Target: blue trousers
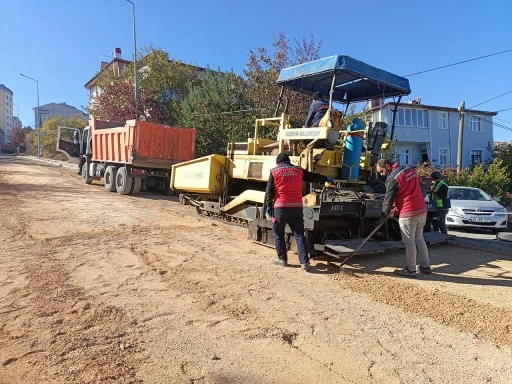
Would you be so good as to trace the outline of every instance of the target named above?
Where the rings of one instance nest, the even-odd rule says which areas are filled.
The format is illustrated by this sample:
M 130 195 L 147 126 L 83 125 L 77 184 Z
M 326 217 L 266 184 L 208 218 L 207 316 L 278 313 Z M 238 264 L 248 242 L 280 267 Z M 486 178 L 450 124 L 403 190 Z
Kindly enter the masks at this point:
M 309 262 L 309 257 L 307 249 L 307 241 L 304 233 L 303 208 L 274 208 L 274 215 L 273 232 L 275 240 L 275 245 L 277 253 L 279 259 L 287 261 L 287 248 L 285 238 L 285 230 L 286 224 L 288 224 L 295 239 L 300 263 L 303 264 Z

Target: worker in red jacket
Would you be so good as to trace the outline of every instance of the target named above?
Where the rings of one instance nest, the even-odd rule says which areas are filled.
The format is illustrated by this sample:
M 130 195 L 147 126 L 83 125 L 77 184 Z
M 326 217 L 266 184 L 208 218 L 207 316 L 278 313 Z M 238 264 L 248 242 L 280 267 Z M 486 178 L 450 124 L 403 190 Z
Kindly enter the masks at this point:
M 401 269 L 395 269 L 395 273 L 402 276 L 416 276 L 416 264 L 418 260 L 420 273 L 430 274 L 431 272 L 428 250 L 423 235 L 423 228 L 426 222 L 427 210 L 422 191 L 416 171 L 412 168 L 399 166 L 397 162 L 393 163 L 390 160 L 382 158 L 377 162 L 376 167 L 377 172 L 382 176 L 386 176 L 386 192 L 383 205 L 381 220 L 385 220 L 388 216 L 393 208 L 393 206 L 399 217 L 399 225 L 403 242 L 405 246 L 407 262 L 405 267 Z
M 277 166 L 271 170 L 267 184 L 265 195 L 266 214 L 272 217 L 274 238 L 278 259 L 273 259 L 271 263 L 282 266 L 287 266 L 287 247 L 285 239 L 285 227 L 288 224 L 296 241 L 300 264 L 302 269 L 308 271 L 310 267 L 307 244 L 304 231 L 302 192 L 303 181 L 325 183 L 326 181 L 333 182 L 331 178 L 304 170 L 303 168 L 291 165 L 289 156 L 285 153 L 280 153 L 276 159 Z

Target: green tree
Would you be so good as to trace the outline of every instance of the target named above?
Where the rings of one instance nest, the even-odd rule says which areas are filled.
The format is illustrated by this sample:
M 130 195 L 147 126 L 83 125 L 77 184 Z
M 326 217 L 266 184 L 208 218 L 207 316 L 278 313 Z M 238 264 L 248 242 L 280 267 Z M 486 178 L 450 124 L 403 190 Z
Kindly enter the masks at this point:
M 289 40 L 284 33 L 280 33 L 276 36 L 273 36 L 272 53 L 265 47 L 260 47 L 250 50 L 244 72 L 248 83 L 247 96 L 254 111 L 253 118 L 274 116 L 280 91 L 277 81 L 280 70 L 286 67 L 318 59 L 322 41 L 317 44 L 314 37 L 311 33 L 308 39 L 294 40 L 294 45 L 290 46 Z M 287 104 L 288 112 L 300 125 L 304 122 L 311 101 L 309 97 L 290 90 L 288 90 L 284 95 L 278 115 L 282 112 Z
M 204 69 L 185 64 L 175 59 L 170 59 L 169 54 L 160 49 L 149 46 L 142 49 L 140 53 L 141 58 L 139 64 L 139 87 L 146 93 L 152 111 L 145 111 L 146 117 L 152 121 L 173 125 L 178 124 L 180 111 L 179 102 L 186 96 L 188 89 L 187 82 L 196 80 L 203 75 Z M 157 115 L 153 118 L 152 113 Z
M 180 125 L 197 128 L 196 155 L 197 157 L 214 153 L 225 154 L 228 142 L 246 140 L 248 131 L 252 131 L 253 123 L 246 112 L 248 108 L 248 101 L 245 95 L 246 84 L 243 79 L 233 73 L 225 73 L 212 71 L 208 69 L 201 77 L 200 81 L 192 80 L 187 81 L 186 96 L 178 103 L 180 108 Z
M 509 175 L 512 175 L 512 143 L 506 143 L 504 144 L 495 144 L 494 148 L 492 148 L 492 156 L 494 160 L 499 159 L 503 162 L 503 166 L 507 169 Z M 512 179 L 509 179 L 506 184 L 506 188 L 507 192 L 512 193 Z
M 142 120 L 171 125 L 177 125 L 179 118 L 179 101 L 186 95 L 187 85 L 187 80 L 198 77 L 203 69 L 184 64 L 176 60 L 169 59 L 169 54 L 160 49 L 149 46 L 141 49 L 137 54 L 138 60 L 137 64 L 138 72 L 138 112 L 135 111 L 135 100 L 134 95 L 135 91 L 133 73 L 133 63 L 126 65 L 119 77 L 109 71 L 104 71 L 98 79 L 98 85 L 101 90 L 90 107 L 90 113 L 100 119 L 112 121 L 122 121 L 132 119 L 137 115 Z
M 475 167 L 462 169 L 459 173 L 452 169 L 445 169 L 442 171 L 450 185 L 467 186 L 479 188 L 492 196 L 505 198 L 506 187 L 510 181 L 510 174 L 502 159 L 496 158 L 486 170 L 481 164 L 476 165 Z
M 88 123 L 81 119 L 77 118 L 65 118 L 58 116 L 53 117 L 53 118 L 46 120 L 43 124 L 41 128 L 41 150 L 43 156 L 49 156 L 55 153 L 57 138 L 57 126 L 64 126 L 74 128 L 84 128 Z
M 26 148 L 25 153 L 31 155 L 35 155 L 37 150 L 37 136 L 34 129 L 31 126 L 27 126 L 23 128 L 25 132 L 25 142 Z

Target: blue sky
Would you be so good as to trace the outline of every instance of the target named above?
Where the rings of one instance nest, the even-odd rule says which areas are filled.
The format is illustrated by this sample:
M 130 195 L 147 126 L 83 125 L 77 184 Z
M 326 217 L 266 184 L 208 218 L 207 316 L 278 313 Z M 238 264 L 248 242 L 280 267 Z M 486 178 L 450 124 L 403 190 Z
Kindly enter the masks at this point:
M 306 37 L 312 32 L 318 41 L 323 40 L 320 57 L 345 54 L 400 75 L 404 75 L 512 48 L 512 1 L 508 0 L 358 1 L 341 0 L 328 2 L 296 0 L 292 1 L 266 0 L 253 1 L 203 0 L 135 0 L 137 47 L 152 44 L 170 53 L 171 57 L 189 63 L 242 73 L 249 50 L 260 46 L 271 47 L 273 33 L 284 32 L 290 40 Z M 4 84 L 14 92 L 14 115 L 18 114 L 24 125 L 34 125 L 33 109 L 37 104 L 35 83 L 18 75 L 22 73 L 39 81 L 40 104 L 65 102 L 78 108 L 87 104 L 87 93 L 83 85 L 98 71 L 101 60 L 109 61 L 115 47 L 122 48 L 122 58 L 131 59 L 133 54 L 132 25 L 132 6 L 125 0 L 24 0 L 12 1 L 0 0 L 0 35 L 2 39 L 0 67 L 0 84 Z M 410 77 L 412 93 L 409 98 L 421 97 L 424 104 L 457 107 L 464 99 L 468 108 L 512 89 L 512 51 L 477 61 Z M 512 108 L 512 93 L 481 105 L 477 109 L 494 111 Z M 499 113 L 495 122 L 512 128 L 512 109 Z M 494 140 L 512 140 L 512 131 L 494 127 Z

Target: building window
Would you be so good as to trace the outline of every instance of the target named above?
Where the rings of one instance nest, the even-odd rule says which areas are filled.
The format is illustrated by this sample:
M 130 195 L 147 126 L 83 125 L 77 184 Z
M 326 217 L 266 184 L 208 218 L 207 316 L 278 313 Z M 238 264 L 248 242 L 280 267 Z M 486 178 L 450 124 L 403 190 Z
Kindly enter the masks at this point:
M 483 131 L 482 126 L 482 122 L 480 117 L 470 116 L 469 118 L 470 126 L 470 130 L 473 131 L 477 132 L 481 132 Z
M 483 156 L 483 150 L 479 149 L 471 149 L 470 152 L 470 162 L 473 167 L 473 165 L 482 164 Z
M 440 167 L 444 167 L 449 166 L 449 148 L 439 148 L 439 165 Z
M 406 126 L 413 127 L 428 128 L 428 111 L 419 109 L 411 108 L 398 108 L 397 115 L 397 126 Z
M 410 149 L 408 148 L 395 148 L 394 153 L 395 161 L 399 163 L 401 165 L 409 165 L 410 163 Z
M 446 112 L 438 112 L 438 128 L 441 129 L 447 129 L 448 127 L 447 123 L 448 115 Z

